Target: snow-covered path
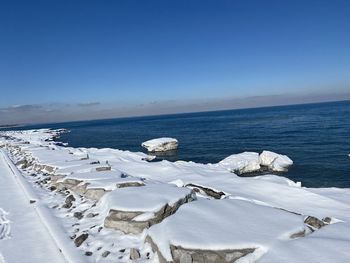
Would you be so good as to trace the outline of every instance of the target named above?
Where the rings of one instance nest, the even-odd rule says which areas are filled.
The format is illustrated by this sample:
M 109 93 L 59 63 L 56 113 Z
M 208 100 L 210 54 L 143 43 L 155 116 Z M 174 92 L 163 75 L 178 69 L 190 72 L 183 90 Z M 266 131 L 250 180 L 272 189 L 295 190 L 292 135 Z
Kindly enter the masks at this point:
M 5 159 L 2 152 L 0 150 L 0 263 L 6 262 L 7 263 L 18 262 L 25 263 L 40 262 L 61 263 L 66 261 L 59 249 L 54 241 L 34 208 L 34 204 L 30 204 L 21 187 L 16 180 Z

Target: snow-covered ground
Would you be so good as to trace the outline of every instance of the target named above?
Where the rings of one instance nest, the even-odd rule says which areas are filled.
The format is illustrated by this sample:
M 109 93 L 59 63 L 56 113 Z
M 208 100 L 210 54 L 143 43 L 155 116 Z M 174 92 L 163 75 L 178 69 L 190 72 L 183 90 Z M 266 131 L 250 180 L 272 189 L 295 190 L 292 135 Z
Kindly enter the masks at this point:
M 31 227 L 44 226 L 43 235 L 32 237 L 38 245 L 44 239 L 48 248 L 40 254 L 40 259 L 33 262 L 45 262 L 53 257 L 74 262 L 73 257 L 91 262 L 205 262 L 350 262 L 350 189 L 328 188 L 306 188 L 284 177 L 271 174 L 253 177 L 239 177 L 234 172 L 251 172 L 266 167 L 272 171 L 285 171 L 293 162 L 287 156 L 271 152 L 235 154 L 216 164 L 204 164 L 180 161 L 148 162 L 153 158 L 145 154 L 109 149 L 63 147 L 52 141 L 61 132 L 44 129 L 18 132 L 0 132 L 0 146 L 4 154 L 1 169 L 0 186 L 10 190 L 0 191 L 0 261 L 11 262 L 11 257 L 16 257 L 13 246 L 26 246 L 25 242 L 12 236 L 12 230 L 21 227 L 24 236 L 31 235 Z M 36 223 L 23 223 L 18 213 L 29 212 L 35 205 L 39 207 L 39 212 L 45 208 L 48 213 L 39 213 Z M 14 178 L 18 178 L 26 185 L 24 190 L 37 202 L 30 204 L 28 200 L 18 201 L 21 189 Z M 61 256 L 54 255 L 58 248 L 62 250 Z M 70 241 L 62 245 L 64 238 Z M 7 162 L 12 168 L 8 169 Z
M 2 152 L 0 152 L 0 241 L 0 262 L 44 262 L 43 259 L 51 260 L 49 262 L 66 262 L 66 259 L 55 242 L 54 238 L 48 230 L 43 220 L 40 216 L 40 211 L 38 211 L 38 204 L 30 202 L 22 188 L 21 184 L 16 178 L 9 166 Z

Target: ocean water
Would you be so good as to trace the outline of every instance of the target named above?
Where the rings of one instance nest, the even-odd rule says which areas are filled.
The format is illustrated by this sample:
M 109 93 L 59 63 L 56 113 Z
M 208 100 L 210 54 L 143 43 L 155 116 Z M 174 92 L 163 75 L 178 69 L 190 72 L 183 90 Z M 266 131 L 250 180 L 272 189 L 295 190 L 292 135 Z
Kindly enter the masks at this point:
M 350 187 L 350 135 L 350 101 L 339 102 L 297 105 L 210 112 L 116 119 L 87 121 L 30 126 L 23 128 L 39 128 L 44 127 L 69 129 L 70 132 L 62 135 L 60 140 L 74 147 L 107 147 L 133 151 L 145 151 L 140 145 L 145 140 L 163 136 L 178 138 L 180 145 L 178 151 L 168 156 L 160 156 L 159 159 L 182 160 L 204 163 L 216 163 L 231 154 L 246 151 L 256 151 L 269 150 L 288 155 L 294 162 L 294 166 L 287 172 L 282 175 L 296 181 L 301 181 L 304 186 L 311 187 Z

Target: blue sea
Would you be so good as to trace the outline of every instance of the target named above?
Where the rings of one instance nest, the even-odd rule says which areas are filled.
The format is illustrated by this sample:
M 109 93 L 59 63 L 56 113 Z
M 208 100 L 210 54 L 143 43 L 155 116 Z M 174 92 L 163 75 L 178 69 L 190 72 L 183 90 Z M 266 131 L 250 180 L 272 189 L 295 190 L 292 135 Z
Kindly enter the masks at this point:
M 172 161 L 183 160 L 204 163 L 215 163 L 232 154 L 247 151 L 258 151 L 269 150 L 288 155 L 294 161 L 294 165 L 289 171 L 283 175 L 295 181 L 301 181 L 303 186 L 312 187 L 350 187 L 350 135 L 350 101 L 339 102 L 297 105 L 196 113 L 114 119 L 86 121 L 30 126 L 23 128 L 65 128 L 71 131 L 62 135 L 60 140 L 74 147 L 107 147 L 133 151 L 145 151 L 140 145 L 143 141 L 158 137 L 174 137 L 178 139 L 180 144 L 178 151 L 168 156 L 159 156 L 158 160 L 164 158 Z

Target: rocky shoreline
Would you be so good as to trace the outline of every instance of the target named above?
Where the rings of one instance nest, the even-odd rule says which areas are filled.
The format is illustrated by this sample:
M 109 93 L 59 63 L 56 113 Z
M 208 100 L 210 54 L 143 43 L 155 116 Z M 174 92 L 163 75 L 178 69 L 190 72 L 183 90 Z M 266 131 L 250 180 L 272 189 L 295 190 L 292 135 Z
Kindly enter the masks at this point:
M 305 188 L 298 183 L 277 175 L 268 174 L 257 177 L 241 178 L 234 173 L 249 173 L 264 170 L 283 172 L 293 163 L 288 157 L 271 152 L 234 154 L 217 164 L 202 164 L 178 161 L 147 162 L 153 158 L 145 154 L 112 149 L 72 148 L 55 141 L 64 130 L 0 131 L 0 146 L 16 165 L 25 179 L 29 181 L 64 228 L 80 254 L 85 255 L 88 262 L 131 262 L 280 262 L 283 257 L 288 262 L 346 262 L 350 255 L 346 248 L 350 243 L 350 223 L 350 203 L 347 198 L 350 189 L 344 189 L 345 195 L 336 195 L 324 188 L 316 190 Z

